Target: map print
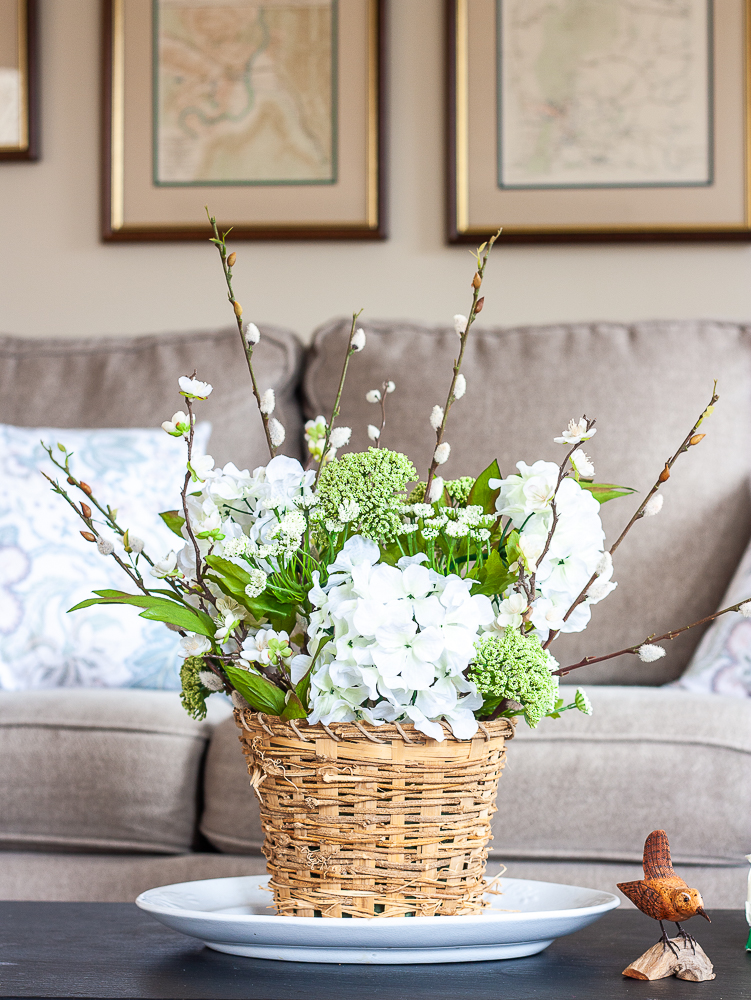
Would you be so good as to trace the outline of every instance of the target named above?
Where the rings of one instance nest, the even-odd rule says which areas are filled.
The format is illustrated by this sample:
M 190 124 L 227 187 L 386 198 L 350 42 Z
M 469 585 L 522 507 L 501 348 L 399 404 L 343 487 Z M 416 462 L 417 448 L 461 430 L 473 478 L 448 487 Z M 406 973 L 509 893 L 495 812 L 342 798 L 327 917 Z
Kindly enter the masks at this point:
M 498 182 L 502 188 L 698 185 L 711 183 L 711 12 L 708 0 L 498 0 L 499 63 Z
M 335 134 L 335 29 L 336 0 L 155 0 L 155 183 L 160 185 L 215 184 L 333 183 L 336 179 Z

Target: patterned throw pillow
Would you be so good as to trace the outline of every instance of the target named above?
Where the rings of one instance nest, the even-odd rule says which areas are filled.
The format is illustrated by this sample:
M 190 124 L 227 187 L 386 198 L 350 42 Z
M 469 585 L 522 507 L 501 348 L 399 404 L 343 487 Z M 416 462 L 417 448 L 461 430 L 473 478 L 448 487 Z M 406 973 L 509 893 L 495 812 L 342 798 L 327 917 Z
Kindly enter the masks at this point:
M 737 697 L 751 697 L 751 620 L 733 611 L 717 619 L 712 623 L 703 637 L 682 677 L 673 685 L 693 691 L 708 692 Z M 751 545 L 750 543 L 720 604 L 721 608 L 741 602 L 744 598 L 751 599 Z
M 54 495 L 39 469 L 65 482 L 41 446 L 40 439 L 54 447 L 59 440 L 74 454 L 70 466 L 78 478 L 91 485 L 98 500 L 117 510 L 118 523 L 146 542 L 146 550 L 155 561 L 180 542 L 158 518 L 158 512 L 178 507 L 185 469 L 185 443 L 157 429 L 58 430 L 0 425 L 0 689 L 13 690 L 60 686 L 179 688 L 179 636 L 160 623 L 140 619 L 137 608 L 102 605 L 67 614 L 68 609 L 90 596 L 92 589 L 134 590 L 133 584 L 111 556 L 103 556 L 79 534 L 86 527 L 61 496 Z M 195 454 L 205 454 L 211 427 L 207 423 L 196 425 Z M 78 489 L 72 488 L 72 500 L 85 499 Z M 148 565 L 140 567 L 146 578 Z

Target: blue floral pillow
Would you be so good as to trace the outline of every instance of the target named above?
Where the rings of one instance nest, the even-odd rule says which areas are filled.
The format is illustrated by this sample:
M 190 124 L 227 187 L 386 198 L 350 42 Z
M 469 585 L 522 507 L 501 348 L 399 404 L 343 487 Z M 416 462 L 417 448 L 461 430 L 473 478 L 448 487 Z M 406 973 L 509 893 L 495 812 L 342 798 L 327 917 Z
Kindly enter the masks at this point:
M 133 584 L 111 556 L 103 556 L 79 534 L 86 527 L 61 496 L 54 495 L 40 469 L 64 483 L 39 441 L 55 446 L 59 441 L 73 453 L 71 468 L 79 479 L 91 485 L 98 500 L 118 510 L 117 522 L 145 541 L 148 554 L 155 560 L 174 547 L 175 538 L 159 518 L 157 513 L 178 507 L 185 470 L 185 443 L 157 429 L 58 430 L 0 425 L 0 689 L 12 690 L 59 686 L 179 688 L 180 637 L 162 624 L 141 619 L 136 608 L 117 606 L 95 606 L 67 615 L 68 609 L 90 596 L 93 589 L 133 590 Z M 195 455 L 204 454 L 211 429 L 209 423 L 196 426 Z M 72 500 L 86 499 L 72 486 Z

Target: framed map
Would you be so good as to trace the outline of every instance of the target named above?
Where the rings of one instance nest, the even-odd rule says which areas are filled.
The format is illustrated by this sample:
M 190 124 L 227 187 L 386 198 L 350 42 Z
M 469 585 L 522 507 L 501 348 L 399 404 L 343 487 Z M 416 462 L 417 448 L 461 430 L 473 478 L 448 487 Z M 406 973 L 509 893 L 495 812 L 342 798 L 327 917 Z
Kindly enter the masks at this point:
M 749 0 L 521 0 L 447 0 L 449 51 L 449 241 L 472 242 L 503 225 L 505 241 L 751 239 L 747 150 L 749 142 L 746 53 L 749 42 Z
M 36 37 L 37 11 L 36 0 L 0 0 L 0 160 L 38 160 Z
M 208 202 L 222 225 L 233 225 L 235 237 L 253 239 L 383 238 L 385 233 L 383 141 L 383 42 L 385 0 L 126 0 L 105 0 L 105 157 L 103 238 L 110 240 L 207 238 L 204 205 Z

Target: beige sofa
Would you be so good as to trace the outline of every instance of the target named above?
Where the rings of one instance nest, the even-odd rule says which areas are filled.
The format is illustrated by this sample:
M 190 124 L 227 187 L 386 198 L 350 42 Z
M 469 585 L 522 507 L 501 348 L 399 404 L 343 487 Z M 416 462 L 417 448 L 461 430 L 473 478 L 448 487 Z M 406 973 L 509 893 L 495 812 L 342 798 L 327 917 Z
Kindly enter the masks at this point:
M 505 475 L 517 461 L 558 456 L 552 439 L 573 415 L 596 416 L 598 434 L 589 447 L 600 478 L 645 490 L 707 401 L 717 377 L 721 399 L 702 445 L 677 463 L 660 517 L 640 523 L 617 556 L 615 593 L 596 608 L 586 633 L 559 638 L 553 650 L 562 663 L 629 644 L 714 611 L 751 534 L 751 328 L 708 322 L 582 325 L 474 332 L 465 365 L 468 393 L 452 412 L 448 438 L 453 447 L 447 475 L 478 472 L 497 456 Z M 260 825 L 228 705 L 216 697 L 204 724 L 184 715 L 175 692 L 67 689 L 0 693 L 0 899 L 128 900 L 147 887 L 174 881 L 263 871 Z M 544 721 L 534 733 L 519 724 L 501 784 L 490 861 L 506 863 L 509 875 L 565 881 L 611 889 L 616 881 L 638 877 L 642 840 L 653 827 L 667 828 L 680 872 L 703 891 L 708 907 L 742 907 L 751 839 L 751 702 L 661 686 L 679 677 L 700 635 L 689 632 L 655 665 L 628 656 L 577 672 L 570 681 L 587 684 L 596 714 Z M 0 337 L 0 422 L 31 426 L 153 426 L 169 415 L 176 377 L 194 369 L 216 387 L 203 412 L 215 427 L 209 449 L 217 461 L 252 467 L 264 461 L 260 425 L 251 405 L 242 355 L 232 330 L 99 341 L 33 341 Z M 457 342 L 453 331 L 405 323 L 364 323 L 369 343 L 353 361 L 340 419 L 354 428 L 352 447 L 366 447 L 365 425 L 374 419 L 364 393 L 390 377 L 396 382 L 383 443 L 407 452 L 421 469 L 430 457 L 429 411 L 445 390 Z M 331 410 L 347 324 L 336 320 L 320 330 L 307 354 L 289 332 L 264 328 L 257 359 L 263 384 L 276 387 L 278 415 L 288 429 L 288 454 L 298 454 L 302 418 Z M 624 499 L 602 509 L 610 538 L 634 504 Z

